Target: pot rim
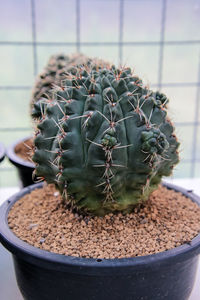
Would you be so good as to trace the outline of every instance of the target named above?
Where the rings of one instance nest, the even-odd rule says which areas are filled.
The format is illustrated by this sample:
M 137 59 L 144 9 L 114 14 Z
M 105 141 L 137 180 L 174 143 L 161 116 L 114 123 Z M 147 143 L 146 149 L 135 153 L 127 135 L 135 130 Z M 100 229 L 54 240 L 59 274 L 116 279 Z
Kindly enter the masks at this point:
M 30 168 L 34 169 L 35 167 L 36 166 L 32 163 L 28 161 L 23 159 L 16 154 L 15 152 L 15 148 L 17 145 L 18 144 L 25 141 L 26 140 L 31 138 L 32 136 L 28 135 L 30 136 L 28 136 L 18 139 L 8 146 L 6 150 L 6 154 L 8 157 L 11 163 L 18 166 L 22 166 L 26 168 Z
M 5 148 L 2 142 L 0 142 L 0 162 L 4 160 L 5 156 L 6 153 L 4 152 L 6 152 L 5 149 Z
M 0 208 L 0 242 L 13 254 L 30 263 L 50 269 L 61 270 L 61 269 L 75 273 L 86 273 L 89 275 L 108 275 L 115 268 L 116 272 L 124 273 L 125 274 L 146 269 L 157 268 L 170 265 L 170 263 L 175 263 L 190 259 L 193 256 L 200 254 L 200 234 L 193 238 L 190 243 L 182 245 L 166 251 L 150 255 L 127 258 L 113 259 L 104 259 L 86 258 L 69 256 L 58 254 L 37 248 L 23 241 L 16 236 L 8 226 L 7 217 L 10 210 L 14 203 L 26 194 L 37 188 L 42 188 L 43 183 L 39 183 L 30 186 L 23 189 L 19 192 L 15 194 L 3 203 Z M 200 197 L 195 194 L 190 190 L 186 190 L 175 185 L 164 182 L 162 184 L 168 188 L 182 193 L 200 206 Z

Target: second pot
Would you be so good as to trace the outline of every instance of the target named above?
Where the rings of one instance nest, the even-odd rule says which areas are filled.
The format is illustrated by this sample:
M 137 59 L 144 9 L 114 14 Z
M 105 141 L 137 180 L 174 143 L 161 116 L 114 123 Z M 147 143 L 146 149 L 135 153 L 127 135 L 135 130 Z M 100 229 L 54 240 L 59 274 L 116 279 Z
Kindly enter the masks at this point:
M 29 161 L 23 159 L 16 154 L 15 150 L 16 146 L 20 143 L 22 143 L 31 138 L 30 135 L 29 137 L 25 137 L 18 140 L 11 144 L 7 149 L 6 153 L 10 161 L 17 169 L 18 173 L 21 183 L 22 186 L 25 187 L 33 184 L 32 174 L 34 170 L 34 164 Z

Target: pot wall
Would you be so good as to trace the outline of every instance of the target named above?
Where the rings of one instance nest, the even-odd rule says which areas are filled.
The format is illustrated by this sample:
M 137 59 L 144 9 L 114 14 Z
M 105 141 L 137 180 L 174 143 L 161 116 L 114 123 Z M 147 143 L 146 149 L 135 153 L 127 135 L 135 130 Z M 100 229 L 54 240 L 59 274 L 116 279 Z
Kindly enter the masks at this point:
M 17 282 L 24 299 L 29 300 L 102 300 L 159 300 L 163 299 L 170 300 L 187 300 L 192 290 L 197 266 L 197 256 L 188 260 L 183 263 L 171 263 L 166 267 L 159 269 L 158 267 L 143 271 L 136 272 L 131 274 L 123 275 L 116 272 L 113 267 L 113 275 L 102 275 L 99 269 L 99 275 L 94 276 L 83 274 L 75 274 L 68 272 L 49 270 L 30 264 L 14 256 L 14 262 Z
M 26 161 L 21 158 L 17 155 L 16 156 L 15 149 L 16 145 L 20 143 L 25 141 L 31 137 L 25 137 L 16 141 L 7 148 L 7 155 L 10 161 L 17 169 L 18 175 L 20 179 L 22 187 L 25 187 L 34 184 L 32 177 L 32 174 L 34 170 L 34 164 L 28 161 Z

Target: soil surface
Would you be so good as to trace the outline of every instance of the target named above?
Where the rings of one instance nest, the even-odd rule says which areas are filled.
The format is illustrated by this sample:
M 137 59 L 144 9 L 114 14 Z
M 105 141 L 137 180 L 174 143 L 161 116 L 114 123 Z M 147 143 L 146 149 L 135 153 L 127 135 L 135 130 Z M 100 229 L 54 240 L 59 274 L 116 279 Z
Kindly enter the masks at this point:
M 33 139 L 31 138 L 29 139 L 28 139 L 16 145 L 15 150 L 15 152 L 18 156 L 24 160 L 29 161 L 33 163 L 31 159 L 33 152 Z
M 146 203 L 139 206 L 135 209 L 133 213 L 123 216 L 121 213 L 116 215 L 110 214 L 103 217 L 83 217 L 73 213 L 67 209 L 63 203 L 59 194 L 53 186 L 49 185 L 40 190 L 36 190 L 20 199 L 13 207 L 9 213 L 8 222 L 10 227 L 17 236 L 24 241 L 36 247 L 60 254 L 80 257 L 95 258 L 119 258 L 140 256 L 152 254 L 167 250 L 178 246 L 185 243 L 189 243 L 200 231 L 200 209 L 198 205 L 181 194 L 161 186 L 155 191 L 151 195 Z

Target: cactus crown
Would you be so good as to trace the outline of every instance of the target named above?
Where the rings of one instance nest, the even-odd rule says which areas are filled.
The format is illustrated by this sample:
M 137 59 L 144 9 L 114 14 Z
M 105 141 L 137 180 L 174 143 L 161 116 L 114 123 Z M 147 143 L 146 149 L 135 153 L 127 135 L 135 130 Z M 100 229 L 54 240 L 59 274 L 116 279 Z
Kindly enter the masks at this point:
M 133 75 L 130 68 L 117 69 L 113 66 L 101 65 L 93 63 L 89 65 L 74 67 L 72 72 L 66 76 L 65 85 L 61 87 L 56 87 L 49 98 L 40 100 L 45 104 L 45 110 L 41 111 L 42 117 L 38 123 L 35 140 L 35 151 L 33 159 L 36 164 L 36 175 L 57 186 L 64 199 L 69 206 L 84 214 L 104 215 L 108 213 L 120 211 L 126 213 L 130 212 L 137 203 L 147 199 L 150 193 L 155 189 L 160 182 L 162 177 L 170 175 L 173 167 L 178 161 L 177 149 L 179 145 L 173 132 L 174 128 L 167 116 L 166 105 L 168 101 L 167 97 L 163 94 L 149 90 L 138 77 Z

